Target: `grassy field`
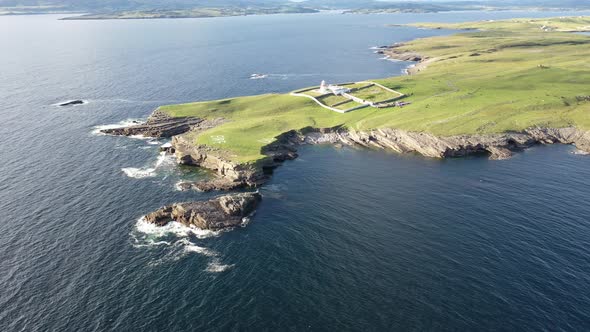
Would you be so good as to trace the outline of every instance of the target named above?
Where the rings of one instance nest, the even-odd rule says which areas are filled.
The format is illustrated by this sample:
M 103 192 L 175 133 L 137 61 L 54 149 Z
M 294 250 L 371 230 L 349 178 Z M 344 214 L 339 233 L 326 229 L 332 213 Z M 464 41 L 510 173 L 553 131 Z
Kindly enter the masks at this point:
M 364 105 L 349 99 L 347 102 L 336 106 L 333 106 L 337 109 L 345 111 L 354 108 L 359 107 Z
M 274 140 L 276 136 L 293 129 L 332 127 L 340 125 L 355 130 L 364 130 L 386 127 L 428 132 L 443 136 L 462 134 L 483 134 L 522 130 L 534 126 L 562 127 L 573 126 L 590 130 L 590 103 L 579 96 L 590 96 L 590 37 L 566 32 L 573 31 L 590 30 L 590 18 L 560 18 L 548 19 L 495 21 L 455 24 L 421 24 L 422 28 L 479 29 L 449 36 L 420 39 L 408 43 L 402 47 L 429 56 L 428 67 L 415 75 L 387 78 L 377 82 L 407 95 L 406 101 L 413 103 L 403 108 L 374 109 L 369 107 L 345 114 L 341 114 L 324 109 L 309 99 L 287 95 L 273 94 L 160 107 L 171 116 L 195 116 L 209 118 L 223 117 L 231 121 L 221 126 L 193 136 L 196 144 L 205 144 L 227 150 L 237 162 L 254 162 L 263 158 L 261 148 Z M 224 137 L 223 142 L 215 138 Z
M 347 102 L 349 99 L 345 97 L 339 95 L 335 95 L 331 94 L 324 97 L 318 98 L 319 101 L 325 105 L 330 106 L 332 106 L 340 103 Z
M 361 99 L 371 101 L 376 103 L 400 97 L 400 95 L 387 90 L 375 85 L 372 86 L 364 87 L 351 93 L 350 94 Z

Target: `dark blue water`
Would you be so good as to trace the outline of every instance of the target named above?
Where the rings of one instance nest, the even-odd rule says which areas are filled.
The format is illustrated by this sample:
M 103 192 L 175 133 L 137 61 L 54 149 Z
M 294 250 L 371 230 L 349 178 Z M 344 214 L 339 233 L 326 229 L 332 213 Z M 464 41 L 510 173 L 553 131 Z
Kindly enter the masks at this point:
M 204 172 L 178 167 L 170 160 L 158 157 L 157 142 L 94 135 L 95 126 L 146 116 L 160 104 L 269 92 L 280 92 L 315 84 L 321 79 L 345 81 L 400 74 L 404 64 L 380 60 L 368 48 L 446 32 L 384 26 L 389 23 L 425 21 L 458 21 L 530 16 L 557 16 L 565 13 L 484 12 L 411 15 L 287 15 L 208 19 L 125 21 L 57 21 L 55 16 L 0 17 L 0 157 L 0 331 L 155 330 L 561 330 L 582 331 L 590 327 L 590 223 L 588 158 L 565 146 L 538 147 L 501 162 L 475 158 L 442 161 L 363 150 L 304 147 L 300 158 L 281 167 L 263 190 L 265 200 L 249 226 L 221 234 L 193 232 L 183 228 L 151 229 L 137 222 L 140 216 L 170 202 L 208 198 L 209 194 L 178 192 L 174 186 L 178 180 L 204 177 Z M 88 104 L 68 109 L 51 106 L 61 100 L 88 99 Z M 251 73 L 271 74 L 264 80 L 249 80 Z

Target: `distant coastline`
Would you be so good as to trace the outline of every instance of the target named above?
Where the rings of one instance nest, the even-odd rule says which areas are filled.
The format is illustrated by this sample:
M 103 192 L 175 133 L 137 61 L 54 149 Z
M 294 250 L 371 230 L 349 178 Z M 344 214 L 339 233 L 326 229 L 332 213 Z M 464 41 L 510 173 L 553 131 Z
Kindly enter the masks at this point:
M 130 20 L 135 19 L 163 19 L 186 18 L 203 18 L 226 17 L 261 15 L 284 14 L 303 14 L 316 13 L 320 12 L 319 10 L 305 7 L 291 6 L 281 6 L 279 7 L 226 8 L 200 8 L 177 10 L 168 10 L 164 9 L 150 10 L 142 10 L 120 11 L 105 13 L 92 13 L 62 18 L 59 20 L 99 20 L 122 19 Z
M 135 5 L 125 7 L 109 6 L 87 7 L 74 4 L 69 4 L 67 2 L 62 5 L 25 6 L 0 6 L 0 16 L 52 14 L 60 14 L 69 15 L 59 20 L 99 20 L 122 19 L 163 19 L 186 18 L 206 18 L 282 14 L 305 14 L 325 12 L 332 12 L 340 14 L 402 14 L 413 13 L 417 14 L 451 12 L 474 11 L 510 11 L 514 10 L 527 11 L 565 11 L 590 10 L 590 4 L 578 4 L 574 7 L 564 8 L 558 3 L 533 4 L 529 3 L 515 4 L 493 4 L 475 1 L 462 3 L 458 2 L 425 3 L 413 2 L 395 2 L 389 3 L 379 2 L 359 4 L 360 7 L 345 7 L 338 5 L 329 6 L 311 2 L 291 2 L 267 4 L 239 4 L 228 6 L 214 4 L 210 5 L 188 4 L 182 7 L 154 4 L 148 7 Z

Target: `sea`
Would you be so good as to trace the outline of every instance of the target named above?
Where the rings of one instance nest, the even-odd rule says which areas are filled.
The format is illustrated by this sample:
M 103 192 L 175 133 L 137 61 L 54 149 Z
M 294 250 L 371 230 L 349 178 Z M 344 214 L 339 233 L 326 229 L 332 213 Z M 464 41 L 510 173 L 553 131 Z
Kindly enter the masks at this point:
M 285 163 L 261 189 L 264 200 L 247 226 L 224 232 L 203 231 L 173 223 L 161 228 L 141 222 L 141 216 L 168 203 L 209 199 L 219 194 L 177 191 L 178 182 L 210 177 L 207 171 L 178 165 L 157 148 L 167 140 L 104 136 L 98 130 L 144 119 L 159 105 L 294 90 L 321 82 L 343 82 L 400 75 L 410 63 L 389 61 L 374 53 L 375 47 L 453 32 L 445 30 L 426 30 L 396 25 L 415 22 L 450 22 L 590 14 L 586 12 L 483 11 L 418 14 L 345 15 L 333 13 L 278 15 L 197 19 L 61 21 L 59 15 L 5 16 L 0 18 L 0 331 L 590 331 L 590 158 L 569 145 L 537 146 L 501 162 L 479 157 L 442 160 L 363 149 L 311 146 L 300 148 L 300 158 Z M 83 99 L 83 105 L 59 107 L 60 102 Z

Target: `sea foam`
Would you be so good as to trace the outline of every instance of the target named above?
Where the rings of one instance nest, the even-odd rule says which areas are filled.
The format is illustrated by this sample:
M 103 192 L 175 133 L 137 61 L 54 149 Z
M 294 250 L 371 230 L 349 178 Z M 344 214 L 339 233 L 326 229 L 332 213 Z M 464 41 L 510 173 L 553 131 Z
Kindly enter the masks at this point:
M 122 171 L 129 177 L 138 179 L 150 177 L 153 177 L 157 175 L 157 170 L 161 167 L 166 164 L 172 164 L 173 160 L 172 156 L 166 154 L 166 152 L 161 152 L 158 157 L 155 163 L 152 167 L 136 168 L 132 167 L 122 168 Z
M 214 273 L 218 273 L 223 272 L 235 266 L 233 265 L 235 264 L 229 264 L 231 265 L 226 264 L 222 264 L 218 259 L 215 259 L 210 262 L 205 270 L 207 272 Z
M 222 232 L 218 231 L 205 230 L 192 226 L 187 226 L 175 221 L 170 222 L 164 226 L 160 226 L 147 222 L 144 218 L 140 218 L 136 224 L 136 230 L 141 233 L 157 237 L 160 237 L 172 235 L 179 237 L 188 237 L 189 235 L 193 235 L 200 239 L 218 236 Z

